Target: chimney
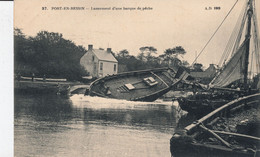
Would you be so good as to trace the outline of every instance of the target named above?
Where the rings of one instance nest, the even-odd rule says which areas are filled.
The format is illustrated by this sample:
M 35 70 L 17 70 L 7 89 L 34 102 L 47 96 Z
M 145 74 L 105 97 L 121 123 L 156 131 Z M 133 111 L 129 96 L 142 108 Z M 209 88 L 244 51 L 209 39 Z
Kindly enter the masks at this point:
M 111 48 L 107 48 L 107 52 L 110 53 L 112 52 Z
M 93 45 L 88 45 L 88 51 L 93 50 Z

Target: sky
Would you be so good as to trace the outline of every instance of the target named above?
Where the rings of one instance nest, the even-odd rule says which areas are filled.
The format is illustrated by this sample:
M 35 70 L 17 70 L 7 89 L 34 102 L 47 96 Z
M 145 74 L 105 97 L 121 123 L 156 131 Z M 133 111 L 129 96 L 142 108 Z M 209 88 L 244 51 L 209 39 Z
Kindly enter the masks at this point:
M 140 53 L 139 48 L 145 46 L 152 46 L 158 49 L 157 55 L 163 54 L 164 50 L 178 46 L 182 46 L 187 52 L 182 58 L 191 64 L 200 52 L 237 0 L 142 0 L 14 0 L 14 26 L 21 29 L 24 34 L 28 36 L 35 36 L 39 31 L 46 30 L 50 32 L 55 32 L 62 33 L 64 38 L 71 40 L 78 45 L 82 45 L 87 48 L 89 44 L 93 44 L 94 48 L 105 48 L 110 47 L 115 53 L 126 48 L 132 56 Z M 245 0 L 238 0 L 237 4 L 220 29 L 210 43 L 197 60 L 197 61 L 207 67 L 212 63 L 217 65 L 231 33 L 234 27 L 243 5 L 245 4 Z M 52 7 L 85 7 L 85 10 L 58 10 Z M 112 10 L 114 7 L 119 8 L 142 8 L 139 10 Z M 91 8 L 105 8 L 111 7 L 111 10 L 92 10 Z M 145 7 L 153 8 L 150 10 L 142 10 Z M 47 10 L 43 10 L 42 7 L 47 7 Z M 214 9 L 214 7 L 220 7 L 220 9 Z M 210 11 L 209 7 L 213 8 Z

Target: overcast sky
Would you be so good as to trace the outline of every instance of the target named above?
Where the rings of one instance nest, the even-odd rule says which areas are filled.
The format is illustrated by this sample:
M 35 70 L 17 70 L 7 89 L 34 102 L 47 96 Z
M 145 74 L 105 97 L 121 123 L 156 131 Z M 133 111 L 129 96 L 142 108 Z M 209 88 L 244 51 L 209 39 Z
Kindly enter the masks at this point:
M 15 14 L 14 19 L 15 27 L 22 29 L 24 34 L 30 36 L 35 36 L 39 31 L 44 30 L 52 32 L 58 32 L 63 34 L 64 38 L 72 40 L 78 45 L 82 45 L 87 48 L 88 44 L 93 44 L 95 48 L 104 48 L 111 47 L 114 52 L 118 52 L 123 49 L 128 49 L 131 55 L 136 55 L 140 52 L 139 48 L 143 46 L 153 46 L 158 49 L 158 55 L 162 54 L 165 49 L 177 46 L 182 46 L 188 53 L 183 57 L 190 63 L 194 62 L 195 54 L 200 52 L 233 5 L 235 4 L 236 0 L 15 0 Z M 242 8 L 246 0 L 238 0 L 236 6 L 219 31 L 205 50 L 198 60 L 206 66 L 211 63 L 217 64 L 220 58 Z M 126 10 L 116 11 L 110 10 L 104 11 L 91 10 L 91 7 L 136 7 L 150 7 L 153 9 L 144 11 L 136 10 L 132 11 Z M 52 7 L 85 7 L 85 10 L 52 10 Z M 47 7 L 49 10 L 42 10 L 42 7 Z M 214 7 L 220 7 L 220 10 L 215 10 Z M 206 10 L 206 8 L 212 7 L 212 10 Z

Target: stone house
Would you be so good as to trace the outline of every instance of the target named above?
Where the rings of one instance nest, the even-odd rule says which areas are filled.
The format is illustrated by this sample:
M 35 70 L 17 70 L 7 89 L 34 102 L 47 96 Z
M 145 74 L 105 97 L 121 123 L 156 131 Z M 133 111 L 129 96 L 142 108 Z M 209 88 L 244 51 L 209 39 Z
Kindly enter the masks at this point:
M 200 72 L 194 72 L 194 71 L 192 72 L 191 70 L 190 75 L 193 77 L 197 80 L 205 80 L 202 82 L 206 83 L 210 82 L 216 74 L 219 69 L 216 65 L 213 64 L 209 64 L 211 65 L 204 71 Z
M 114 56 L 112 54 L 111 48 L 107 48 L 107 50 L 99 49 L 93 49 L 93 45 L 88 45 L 88 50 L 86 54 L 84 54 L 80 60 L 80 63 L 85 69 L 92 77 L 96 77 L 98 78 L 103 77 L 107 75 L 117 74 L 118 72 L 118 62 Z

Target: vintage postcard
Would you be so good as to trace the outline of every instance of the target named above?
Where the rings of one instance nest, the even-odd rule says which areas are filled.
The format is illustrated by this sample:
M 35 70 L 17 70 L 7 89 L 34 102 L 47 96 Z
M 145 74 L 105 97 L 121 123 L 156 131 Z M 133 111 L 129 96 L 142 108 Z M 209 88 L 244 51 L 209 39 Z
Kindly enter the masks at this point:
M 64 157 L 79 156 L 105 156 L 110 157 L 161 156 L 254 156 L 259 153 L 259 104 L 260 78 L 259 33 L 259 5 L 257 0 L 232 0 L 228 1 L 210 0 L 166 0 L 162 1 L 156 0 L 14 0 L 14 156 L 18 157 L 33 156 L 60 156 Z

